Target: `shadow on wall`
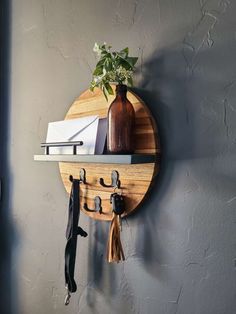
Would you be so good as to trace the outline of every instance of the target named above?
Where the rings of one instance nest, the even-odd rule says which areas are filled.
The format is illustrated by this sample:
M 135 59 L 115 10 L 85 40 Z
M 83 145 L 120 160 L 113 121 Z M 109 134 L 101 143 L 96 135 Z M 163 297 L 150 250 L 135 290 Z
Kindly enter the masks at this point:
M 91 313 L 98 313 L 98 311 L 106 313 L 111 313 L 114 309 L 114 296 L 119 297 L 122 289 L 122 297 L 118 304 L 119 312 L 127 313 L 127 308 L 131 307 L 133 297 L 128 285 L 120 282 L 125 278 L 124 263 L 108 263 L 106 260 L 106 254 L 110 223 L 106 221 L 94 221 L 89 218 L 89 232 L 88 269 L 87 286 L 85 291 L 86 301 L 87 304 Z M 82 297 L 80 297 L 79 302 L 81 301 Z M 101 297 L 97 297 L 99 293 Z M 130 297 L 125 298 L 126 295 Z
M 158 265 L 163 264 L 163 250 L 159 246 L 158 234 L 156 225 L 159 214 L 158 209 L 161 202 L 169 188 L 177 163 L 185 160 L 198 159 L 206 159 L 211 160 L 220 155 L 226 155 L 235 152 L 235 146 L 230 141 L 230 126 L 227 121 L 227 108 L 224 101 L 230 94 L 228 87 L 232 88 L 232 79 L 226 70 L 220 77 L 216 75 L 216 66 L 212 61 L 212 51 L 206 49 L 200 53 L 201 57 L 205 66 L 205 72 L 194 71 L 194 65 L 191 58 L 187 58 L 184 50 L 172 48 L 165 51 L 154 53 L 150 60 L 142 66 L 142 80 L 139 88 L 134 90 L 148 105 L 157 122 L 161 141 L 162 156 L 161 169 L 154 188 L 158 193 L 151 193 L 142 209 L 143 214 L 130 217 L 129 219 L 137 219 L 140 227 L 136 250 L 139 257 L 143 259 L 148 272 L 157 277 L 165 276 L 164 272 L 159 271 Z M 197 177 L 201 176 L 201 180 L 209 185 L 209 175 L 213 183 L 211 188 L 214 189 L 214 182 L 218 182 L 221 187 L 222 195 L 226 194 L 230 195 L 229 186 L 233 193 L 232 187 L 236 185 L 232 179 L 218 168 L 213 168 L 206 173 L 204 167 L 195 175 Z M 215 54 L 222 53 L 219 48 Z M 228 64 L 233 64 L 233 60 L 229 60 Z M 224 50 L 224 44 L 221 49 Z
M 163 252 L 159 244 L 158 234 L 156 224 L 158 217 L 158 205 L 165 196 L 167 190 L 170 186 L 176 160 L 180 160 L 198 157 L 194 155 L 194 145 L 195 129 L 194 125 L 190 119 L 190 112 L 189 103 L 191 103 L 188 93 L 188 84 L 187 73 L 183 64 L 182 55 L 174 48 L 168 50 L 155 52 L 151 58 L 142 67 L 142 79 L 139 88 L 135 88 L 134 92 L 140 96 L 148 105 L 157 123 L 161 144 L 161 155 L 162 155 L 160 171 L 152 189 L 157 191 L 157 193 L 151 193 L 145 201 L 145 206 L 142 206 L 142 215 L 136 215 L 129 218 L 132 219 L 138 219 L 139 229 L 138 236 L 136 242 L 136 250 L 137 256 L 143 259 L 146 268 L 151 275 L 159 278 L 159 280 L 164 279 L 165 275 L 163 271 L 159 269 L 163 263 Z
M 0 20 L 1 25 L 0 30 L 0 86 L 1 84 L 0 93 L 0 142 L 1 146 L 0 165 L 1 190 L 0 211 L 1 232 L 0 241 L 0 291 L 1 295 L 0 300 L 0 312 L 5 314 L 16 313 L 16 297 L 13 298 L 13 284 L 16 288 L 17 284 L 13 278 L 12 271 L 12 261 L 11 259 L 14 234 L 11 223 L 9 175 L 10 174 L 8 161 L 9 135 L 9 99 L 10 63 L 10 33 L 11 35 L 10 26 L 10 1 L 5 0 L 0 2 L 1 15 Z

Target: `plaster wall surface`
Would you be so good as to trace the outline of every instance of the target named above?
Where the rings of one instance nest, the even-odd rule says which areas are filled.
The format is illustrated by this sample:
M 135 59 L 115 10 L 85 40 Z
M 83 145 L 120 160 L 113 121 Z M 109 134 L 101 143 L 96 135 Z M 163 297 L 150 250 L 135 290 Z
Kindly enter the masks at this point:
M 236 314 L 236 306 L 236 131 L 236 2 L 225 0 L 145 0 L 98 0 L 12 0 L 11 51 L 10 159 L 11 205 L 15 235 L 13 248 L 14 298 L 18 314 L 104 313 L 175 314 Z M 63 119 L 71 103 L 89 85 L 92 69 L 96 62 L 92 49 L 95 41 L 110 43 L 115 50 L 130 46 L 131 54 L 139 57 L 134 90 L 148 104 L 158 123 L 162 140 L 163 160 L 161 172 L 149 198 L 137 213 L 123 222 L 122 238 L 126 261 L 117 265 L 110 265 L 105 262 L 105 251 L 109 224 L 93 221 L 81 214 L 80 224 L 89 234 L 87 239 L 79 239 L 76 272 L 78 291 L 71 299 L 71 304 L 65 308 L 63 303 L 65 294 L 63 272 L 63 265 L 68 198 L 61 181 L 57 164 L 34 162 L 33 155 L 41 152 L 39 146 L 45 139 L 48 122 Z

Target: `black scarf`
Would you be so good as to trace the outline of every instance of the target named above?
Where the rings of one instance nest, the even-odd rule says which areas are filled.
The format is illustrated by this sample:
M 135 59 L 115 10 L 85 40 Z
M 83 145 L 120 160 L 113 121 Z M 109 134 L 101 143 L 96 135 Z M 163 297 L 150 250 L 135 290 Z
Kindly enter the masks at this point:
M 85 237 L 88 235 L 81 227 L 78 227 L 79 218 L 80 214 L 80 180 L 71 178 L 72 184 L 69 203 L 68 214 L 68 222 L 66 232 L 66 237 L 67 241 L 65 249 L 65 282 L 68 292 L 67 296 L 65 300 L 65 305 L 69 305 L 70 293 L 76 292 L 77 288 L 76 283 L 74 279 L 74 275 L 76 255 L 77 241 L 77 236 L 79 235 Z

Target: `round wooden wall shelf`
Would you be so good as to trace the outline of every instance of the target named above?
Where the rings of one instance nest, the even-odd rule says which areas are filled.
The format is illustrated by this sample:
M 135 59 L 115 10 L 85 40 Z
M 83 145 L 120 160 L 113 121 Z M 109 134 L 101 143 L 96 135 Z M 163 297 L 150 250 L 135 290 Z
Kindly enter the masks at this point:
M 159 163 L 160 147 L 156 124 L 148 108 L 140 98 L 132 92 L 129 91 L 127 96 L 133 105 L 135 110 L 136 123 L 135 132 L 135 154 L 156 154 L 157 158 L 155 163 L 129 164 L 115 164 L 93 163 L 74 163 L 60 162 L 59 166 L 62 179 L 67 192 L 70 193 L 71 185 L 69 178 L 70 174 L 75 178 L 79 178 L 80 169 L 83 168 L 86 170 L 86 184 L 81 184 L 80 202 L 82 211 L 92 218 L 100 220 L 112 220 L 112 213 L 110 201 L 110 195 L 114 192 L 114 188 L 107 188 L 100 185 L 99 180 L 101 177 L 108 185 L 111 181 L 111 171 L 116 170 L 119 174 L 119 178 L 121 182 L 121 190 L 125 198 L 126 210 L 122 216 L 129 215 L 141 204 L 150 188 L 154 178 L 159 171 Z M 66 115 L 65 119 L 73 119 L 91 115 L 97 115 L 101 118 L 105 118 L 110 104 L 113 100 L 115 96 L 109 96 L 108 103 L 99 88 L 93 92 L 86 90 L 74 101 Z M 94 197 L 100 196 L 102 203 L 102 213 L 96 212 L 90 212 L 83 209 L 86 202 L 89 208 L 94 208 Z

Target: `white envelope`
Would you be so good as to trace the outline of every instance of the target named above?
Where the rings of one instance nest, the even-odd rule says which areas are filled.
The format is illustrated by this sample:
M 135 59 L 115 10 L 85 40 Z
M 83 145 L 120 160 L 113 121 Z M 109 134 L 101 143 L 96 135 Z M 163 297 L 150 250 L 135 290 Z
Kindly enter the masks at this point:
M 77 154 L 103 154 L 106 137 L 106 119 L 99 119 L 99 117 L 94 115 L 81 118 L 75 119 L 52 122 L 48 123 L 48 128 L 46 141 L 47 143 L 54 142 L 64 142 L 83 141 L 83 145 L 77 147 Z M 73 154 L 73 147 L 50 147 L 50 154 Z

